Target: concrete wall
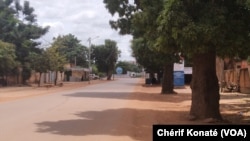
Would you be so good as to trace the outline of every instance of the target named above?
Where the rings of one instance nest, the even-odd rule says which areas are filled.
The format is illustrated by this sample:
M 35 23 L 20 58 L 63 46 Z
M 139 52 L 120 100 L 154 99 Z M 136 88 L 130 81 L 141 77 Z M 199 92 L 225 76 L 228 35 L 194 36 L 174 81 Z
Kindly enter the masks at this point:
M 56 77 L 56 72 L 50 71 L 47 73 L 42 73 L 40 80 L 40 84 L 50 83 L 54 83 L 54 81 Z M 33 71 L 31 77 L 28 81 L 28 83 L 33 84 L 38 84 L 40 75 L 41 74 Z M 57 72 L 57 83 L 65 81 L 64 80 L 64 73 Z

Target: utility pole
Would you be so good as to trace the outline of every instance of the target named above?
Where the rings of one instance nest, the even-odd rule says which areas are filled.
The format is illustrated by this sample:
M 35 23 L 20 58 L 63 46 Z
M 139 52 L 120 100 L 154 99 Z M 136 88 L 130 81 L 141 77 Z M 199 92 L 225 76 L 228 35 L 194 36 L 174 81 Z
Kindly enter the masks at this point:
M 90 36 L 87 41 L 89 42 L 89 51 L 88 49 L 89 53 L 88 59 L 89 61 L 88 65 L 89 67 L 89 83 L 88 81 L 89 85 L 91 80 L 90 74 L 92 73 L 91 62 L 91 41 L 92 39 Z M 92 38 L 94 39 L 98 38 L 99 36 L 94 37 L 96 38 Z

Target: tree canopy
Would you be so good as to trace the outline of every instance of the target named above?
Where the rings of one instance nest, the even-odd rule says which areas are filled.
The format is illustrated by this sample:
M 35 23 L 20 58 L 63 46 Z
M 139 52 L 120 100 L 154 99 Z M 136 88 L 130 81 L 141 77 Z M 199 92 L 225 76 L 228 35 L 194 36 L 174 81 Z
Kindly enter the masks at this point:
M 173 64 L 176 60 L 175 54 L 179 52 L 175 47 L 176 45 L 173 39 L 167 36 L 163 37 L 165 38 L 160 41 L 164 41 L 164 44 L 160 43 L 158 38 L 161 34 L 158 29 L 157 19 L 159 14 L 163 10 L 164 6 L 164 0 L 156 0 L 152 1 L 144 0 L 135 0 L 133 4 L 127 1 L 119 1 L 121 5 L 112 3 L 112 0 L 105 0 L 106 7 L 112 15 L 118 12 L 119 18 L 115 21 L 110 22 L 111 27 L 119 31 L 120 34 L 129 34 L 133 35 L 132 47 L 133 54 L 136 59 L 138 63 L 145 67 L 148 72 L 154 73 L 163 72 L 164 74 L 169 73 L 169 74 L 163 76 L 162 90 L 162 94 L 174 94 L 173 87 L 173 77 L 171 77 L 173 73 Z M 163 46 L 168 46 L 172 48 L 172 50 L 166 50 Z M 136 57 L 136 53 L 139 49 L 141 51 Z M 144 48 L 143 50 L 142 45 Z
M 71 64 L 74 65 L 83 67 L 87 67 L 88 65 L 88 48 L 85 46 L 83 46 L 78 38 L 71 34 L 67 34 L 69 35 L 62 35 L 64 36 L 59 35 L 58 37 L 54 38 L 54 42 L 53 42 L 52 46 L 57 48 L 57 49 L 60 54 L 65 56 L 67 61 Z
M 250 51 L 249 45 L 250 18 L 249 0 L 220 0 L 216 1 L 212 0 L 193 0 L 189 1 L 183 0 L 166 0 L 162 1 L 134 0 L 133 4 L 126 0 L 122 0 L 118 1 L 114 4 L 112 0 L 104 0 L 106 7 L 112 15 L 118 12 L 119 20 L 110 22 L 112 28 L 119 30 L 120 34 L 132 34 L 136 40 L 134 41 L 133 45 L 139 48 L 133 47 L 135 49 L 144 48 L 145 53 L 150 48 L 155 48 L 154 53 L 158 51 L 166 53 L 165 56 L 170 56 L 170 60 L 174 59 L 171 54 L 181 52 L 192 59 L 193 73 L 191 86 L 192 90 L 192 102 L 190 110 L 190 115 L 195 118 L 212 118 L 221 119 L 219 108 L 219 102 L 220 98 L 219 93 L 218 79 L 216 75 L 215 60 L 216 56 L 218 55 L 222 57 L 234 57 L 245 58 L 249 55 Z M 163 70 L 167 70 L 166 66 L 171 67 L 168 63 Z M 140 53 L 136 57 L 143 57 Z M 166 77 L 170 78 L 171 74 Z
M 116 63 L 116 68 L 119 67 L 121 67 L 123 70 L 124 71 L 121 73 L 126 74 L 129 72 L 137 72 L 138 73 L 142 71 L 142 68 L 137 64 L 131 62 L 125 61 L 118 61 L 117 65 Z
M 117 61 L 120 54 L 120 51 L 118 50 L 117 43 L 115 41 L 108 39 L 106 39 L 104 45 L 93 46 L 93 53 L 91 55 L 92 60 L 94 60 L 94 62 L 97 66 L 99 71 L 104 72 L 107 74 L 107 79 L 110 80 L 112 76 L 113 72 L 115 68 L 115 65 Z
M 6 77 L 11 74 L 12 71 L 14 74 L 13 69 L 18 65 L 16 61 L 15 62 L 16 57 L 15 52 L 15 46 L 12 44 L 7 43 L 0 40 L 0 76 L 2 77 Z M 4 81 L 6 82 L 6 80 Z M 8 84 L 4 84 L 6 85 Z
M 188 54 L 193 55 L 191 54 L 206 52 L 212 48 L 216 51 L 217 55 L 223 56 L 228 56 L 232 57 L 239 56 L 246 58 L 249 52 L 249 41 L 249 34 L 250 24 L 249 26 L 250 19 L 249 10 L 243 2 L 233 0 L 223 1 L 213 1 L 209 0 L 205 1 L 182 1 L 170 0 L 165 2 L 165 7 L 158 19 L 159 25 L 159 30 L 169 34 L 168 35 L 175 40 L 176 40 L 181 50 Z M 158 39 L 166 38 L 166 34 L 161 34 L 162 36 Z M 166 46 L 162 46 L 166 49 L 169 48 Z
M 170 36 L 178 45 L 179 50 L 192 57 L 193 65 L 193 73 L 191 86 L 192 90 L 192 103 L 190 111 L 190 115 L 196 118 L 212 118 L 221 119 L 219 108 L 219 102 L 220 98 L 219 93 L 218 79 L 216 75 L 215 61 L 216 55 L 233 57 L 237 56 L 241 58 L 246 58 L 249 53 L 250 26 L 250 10 L 245 4 L 246 1 L 228 0 L 227 1 L 221 0 L 218 1 L 210 0 L 201 1 L 169 0 L 163 5 L 165 6 L 158 19 L 159 29 L 168 34 L 161 34 L 157 41 L 164 39 L 166 35 Z M 169 50 L 169 46 L 163 46 L 165 50 Z
M 31 72 L 30 71 L 30 65 L 29 54 L 32 52 L 40 52 L 40 50 L 37 46 L 41 43 L 36 40 L 38 39 L 45 34 L 46 34 L 49 29 L 49 27 L 43 27 L 39 26 L 36 22 L 36 16 L 34 13 L 35 10 L 30 5 L 28 1 L 24 1 L 23 5 L 17 0 L 0 0 L 0 39 L 5 42 L 10 43 L 15 45 L 16 60 L 20 61 L 23 69 L 22 79 L 23 77 L 23 84 L 29 77 Z

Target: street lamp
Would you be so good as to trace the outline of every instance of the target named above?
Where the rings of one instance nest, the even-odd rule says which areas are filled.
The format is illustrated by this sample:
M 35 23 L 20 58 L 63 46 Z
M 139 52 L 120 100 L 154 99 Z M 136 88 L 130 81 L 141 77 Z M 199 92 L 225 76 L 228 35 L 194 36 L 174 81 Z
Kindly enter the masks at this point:
M 89 62 L 88 67 L 89 65 L 89 85 L 90 83 L 90 78 L 91 80 L 90 75 L 92 70 L 91 67 L 91 40 L 98 38 L 100 37 L 98 36 L 97 36 L 93 38 L 89 37 L 87 41 L 89 42 L 89 59 L 88 57 Z

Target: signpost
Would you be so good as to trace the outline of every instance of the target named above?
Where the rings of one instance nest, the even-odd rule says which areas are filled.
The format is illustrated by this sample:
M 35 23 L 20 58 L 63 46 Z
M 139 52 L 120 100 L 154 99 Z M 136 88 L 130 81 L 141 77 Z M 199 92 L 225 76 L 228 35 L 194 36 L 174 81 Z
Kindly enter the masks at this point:
M 123 69 L 121 67 L 117 67 L 116 70 L 117 75 L 118 74 L 122 74 L 123 73 Z
M 174 86 L 178 86 L 177 87 L 181 86 L 181 87 L 185 85 L 184 78 L 185 80 L 184 75 L 184 61 L 181 63 L 174 63 Z

